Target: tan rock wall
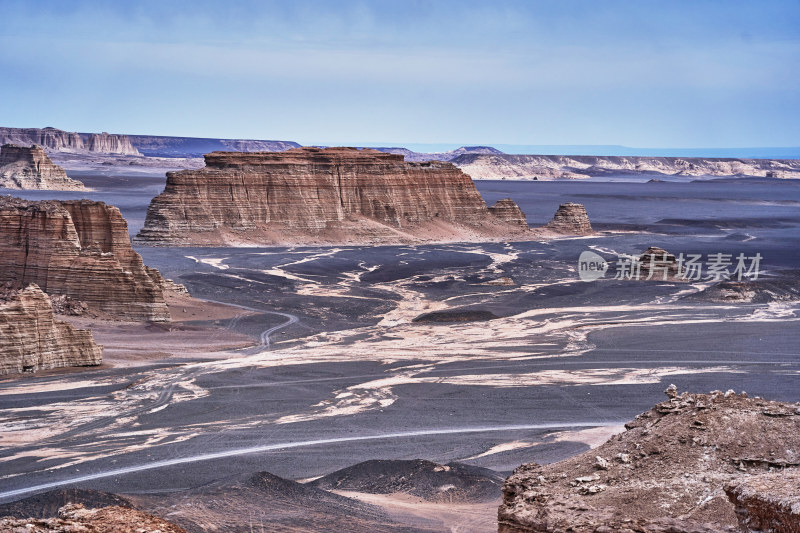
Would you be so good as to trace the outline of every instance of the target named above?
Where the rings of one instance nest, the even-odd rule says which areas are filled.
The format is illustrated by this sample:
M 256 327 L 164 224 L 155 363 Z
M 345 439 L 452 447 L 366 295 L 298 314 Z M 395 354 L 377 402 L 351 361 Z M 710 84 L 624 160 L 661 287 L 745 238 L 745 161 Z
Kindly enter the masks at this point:
M 300 148 L 282 152 L 243 153 L 215 152 L 205 155 L 206 167 L 196 171 L 168 172 L 165 191 L 151 202 L 144 228 L 136 238 L 139 242 L 183 244 L 225 242 L 224 231 L 291 233 L 302 243 L 346 227 L 359 220 L 375 222 L 386 227 L 384 234 L 394 229 L 413 233 L 415 227 L 430 222 L 456 223 L 480 230 L 483 224 L 505 225 L 503 221 L 491 215 L 471 179 L 451 164 L 442 162 L 406 163 L 400 155 L 348 148 L 319 149 Z M 269 244 L 272 238 L 265 234 L 263 244 Z
M 0 282 L 6 282 L 16 289 L 35 283 L 49 294 L 62 295 L 85 302 L 90 306 L 114 317 L 126 320 L 166 322 L 170 319 L 159 278 L 150 275 L 139 255 L 131 248 L 126 223 L 116 207 L 88 200 L 59 202 L 55 201 L 32 202 L 6 197 L 0 199 Z
M 0 300 L 0 374 L 16 373 L 61 367 L 99 365 L 102 361 L 102 348 L 95 343 L 90 331 L 77 329 L 67 323 L 55 319 L 49 297 L 35 285 L 30 285 L 24 290 L 10 294 Z
M 79 181 L 70 179 L 63 168 L 53 163 L 41 147 L 37 145 L 29 146 L 21 146 L 10 144 L 5 144 L 0 149 L 0 187 L 16 189 L 69 190 L 84 190 L 84 185 Z

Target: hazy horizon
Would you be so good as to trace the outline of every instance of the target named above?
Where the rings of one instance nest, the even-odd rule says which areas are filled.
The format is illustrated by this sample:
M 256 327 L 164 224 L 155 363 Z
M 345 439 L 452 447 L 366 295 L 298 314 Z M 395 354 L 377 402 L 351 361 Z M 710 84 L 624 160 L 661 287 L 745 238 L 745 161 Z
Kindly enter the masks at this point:
M 684 147 L 639 147 L 619 145 L 532 145 L 483 142 L 473 143 L 464 142 L 460 143 L 425 143 L 389 141 L 385 142 L 365 141 L 357 143 L 315 142 L 306 144 L 298 143 L 302 146 L 347 146 L 367 148 L 403 148 L 420 153 L 438 153 L 450 151 L 465 147 L 490 147 L 510 155 L 618 156 L 667 157 L 745 158 L 752 159 L 800 159 L 800 146 L 702 147 L 698 148 Z M 166 135 L 162 137 L 217 140 L 218 139 L 296 142 L 292 139 L 259 139 L 239 137 L 210 137 Z M 147 134 L 101 130 L 112 134 L 138 136 L 162 136 Z M 10 126 L 0 123 L 0 127 L 22 128 L 41 128 L 37 126 Z M 85 131 L 77 132 L 84 135 L 102 132 L 99 130 L 91 132 Z M 55 128 L 64 131 L 71 131 L 61 128 Z

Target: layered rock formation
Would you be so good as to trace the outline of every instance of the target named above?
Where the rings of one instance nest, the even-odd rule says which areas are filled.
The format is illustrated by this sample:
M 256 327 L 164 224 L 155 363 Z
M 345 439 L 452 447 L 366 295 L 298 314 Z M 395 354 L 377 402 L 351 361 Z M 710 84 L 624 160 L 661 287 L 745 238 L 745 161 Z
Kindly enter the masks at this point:
M 85 149 L 90 152 L 125 155 L 141 155 L 135 147 L 133 147 L 128 137 L 124 135 L 115 135 L 104 132 L 99 134 L 95 133 L 88 134 L 88 139 L 85 143 Z
M 745 533 L 759 533 L 763 532 L 782 533 L 800 533 L 800 467 L 751 477 L 726 484 L 725 491 L 734 504 L 741 531 Z
M 526 228 L 530 227 L 529 226 L 525 215 L 516 203 L 510 198 L 506 198 L 498 201 L 492 206 L 489 207 L 489 212 L 496 216 L 499 219 L 514 225 L 517 225 Z
M 794 477 L 800 466 L 800 405 L 749 398 L 743 394 L 715 392 L 708 394 L 679 394 L 672 385 L 667 391 L 669 399 L 627 424 L 626 431 L 597 448 L 561 462 L 548 465 L 529 464 L 519 467 L 505 482 L 499 516 L 499 533 L 572 531 L 576 533 L 591 532 L 642 531 L 666 533 L 735 532 L 738 526 L 737 511 L 722 489 L 727 483 L 741 513 L 754 518 L 746 523 L 779 524 L 778 516 L 792 517 L 783 511 L 785 503 L 794 503 L 791 492 L 782 495 L 783 486 L 765 484 L 759 476 L 773 469 L 789 469 Z M 796 529 L 774 529 L 793 533 Z M 791 491 L 791 481 L 785 486 Z M 758 497 L 748 496 L 754 491 Z
M 639 261 L 641 270 L 639 279 L 672 280 L 676 279 L 678 275 L 679 266 L 674 255 L 659 247 L 651 246 L 640 256 Z
M 560 205 L 553 218 L 544 228 L 560 233 L 578 235 L 592 234 L 593 232 L 585 207 L 581 204 L 573 203 L 567 203 Z
M 57 518 L 20 518 L 10 517 L 0 518 L 0 530 L 10 533 L 167 533 L 188 533 L 184 529 L 162 519 L 128 507 L 113 506 L 96 509 L 86 509 L 82 504 L 69 504 L 59 509 Z
M 38 145 L 49 151 L 56 152 L 85 152 L 124 155 L 142 155 L 132 146 L 128 136 L 103 133 L 84 133 L 68 132 L 54 128 L 14 128 L 0 127 L 0 144 L 12 143 L 22 145 Z
M 66 296 L 86 303 L 91 307 L 114 317 L 126 320 L 165 322 L 170 320 L 163 294 L 163 278 L 144 266 L 140 255 L 131 248 L 126 223 L 117 208 L 103 203 L 85 200 L 75 201 L 29 201 L 3 196 L 0 200 L 0 280 L 18 289 L 34 282 L 49 294 Z
M 358 243 L 412 242 L 416 239 L 435 240 L 463 240 L 470 237 L 501 237 L 524 233 L 526 229 L 492 215 L 469 177 L 448 162 L 406 163 L 402 156 L 352 148 L 299 148 L 279 153 L 248 153 L 214 152 L 205 156 L 206 167 L 197 171 L 168 172 L 166 189 L 150 203 L 144 228 L 136 237 L 137 242 L 156 244 L 199 245 Z
M 30 285 L 22 291 L 4 291 L 0 296 L 0 374 L 31 372 L 58 367 L 99 365 L 102 361 L 102 348 L 95 343 L 90 331 L 77 329 L 65 322 L 55 320 L 49 297 L 35 285 Z
M 131 135 L 129 137 L 133 146 L 143 155 L 153 157 L 201 157 L 207 153 L 215 151 L 234 151 L 247 152 L 270 151 L 283 151 L 300 147 L 298 143 L 290 141 L 266 140 L 226 139 L 158 136 L 143 135 Z
M 84 185 L 79 181 L 68 178 L 64 168 L 54 164 L 40 146 L 34 145 L 29 147 L 10 144 L 5 144 L 0 149 L 0 187 L 15 189 L 73 190 L 84 190 Z
M 800 178 L 800 160 L 786 159 L 687 158 L 674 157 L 606 156 L 513 155 L 501 154 L 464 154 L 450 160 L 456 165 L 475 179 L 545 180 L 554 179 L 579 179 L 595 176 L 650 173 L 656 176 L 676 175 L 681 176 L 744 176 L 790 178 Z

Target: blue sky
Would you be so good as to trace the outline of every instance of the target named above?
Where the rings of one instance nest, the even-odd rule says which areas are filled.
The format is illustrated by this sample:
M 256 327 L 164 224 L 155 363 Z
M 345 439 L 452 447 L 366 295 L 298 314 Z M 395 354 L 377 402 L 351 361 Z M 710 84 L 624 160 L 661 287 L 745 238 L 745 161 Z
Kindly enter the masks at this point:
M 293 140 L 306 144 L 396 144 L 409 143 L 582 145 L 615 144 L 640 147 L 800 146 L 800 1 L 615 1 L 445 2 L 217 2 L 191 1 L 92 2 L 0 0 L 0 125 L 124 133 Z

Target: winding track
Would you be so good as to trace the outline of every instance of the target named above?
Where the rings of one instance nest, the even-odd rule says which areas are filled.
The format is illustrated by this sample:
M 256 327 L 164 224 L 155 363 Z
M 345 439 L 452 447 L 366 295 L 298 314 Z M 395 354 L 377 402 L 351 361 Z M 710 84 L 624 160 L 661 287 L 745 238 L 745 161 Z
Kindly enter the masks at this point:
M 247 306 L 214 300 L 201 298 L 196 298 L 199 300 L 233 307 L 261 314 L 268 314 L 281 316 L 287 319 L 285 322 L 261 332 L 260 336 L 261 346 L 268 348 L 270 347 L 270 336 L 277 331 L 296 323 L 299 323 L 299 319 L 296 315 L 274 311 L 267 311 Z M 238 322 L 241 318 L 238 316 L 234 318 Z
M 53 438 L 45 440 L 45 442 L 54 442 L 86 435 L 87 432 L 97 430 L 115 422 L 120 417 L 138 416 L 160 407 L 167 405 L 171 399 L 178 383 L 196 377 L 203 373 L 199 369 L 187 374 L 181 374 L 173 379 L 163 388 L 154 402 L 121 414 L 101 418 L 76 427 Z M 259 349 L 270 348 L 270 335 L 288 326 L 299 322 L 299 318 L 292 314 L 274 311 L 266 311 L 246 306 L 219 301 L 197 298 L 203 301 L 231 306 L 262 314 L 269 314 L 282 316 L 288 320 L 278 325 L 261 331 Z M 241 319 L 241 315 L 237 315 L 231 322 L 237 322 Z
M 362 441 L 384 440 L 433 435 L 497 432 L 536 429 L 566 429 L 620 425 L 624 421 L 614 420 L 590 422 L 576 422 L 501 426 L 431 429 L 379 434 L 296 441 L 233 449 L 157 461 L 97 472 L 81 476 L 0 492 L 0 501 L 9 499 L 30 493 L 43 491 L 66 485 L 183 464 L 199 462 L 236 456 L 320 445 Z

